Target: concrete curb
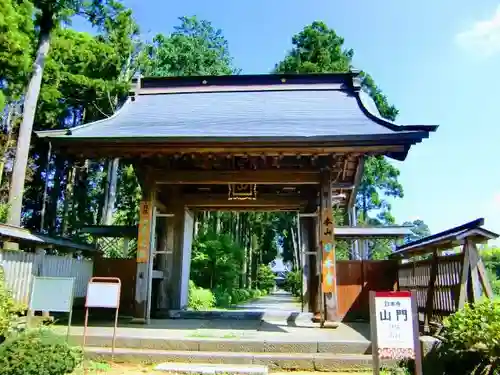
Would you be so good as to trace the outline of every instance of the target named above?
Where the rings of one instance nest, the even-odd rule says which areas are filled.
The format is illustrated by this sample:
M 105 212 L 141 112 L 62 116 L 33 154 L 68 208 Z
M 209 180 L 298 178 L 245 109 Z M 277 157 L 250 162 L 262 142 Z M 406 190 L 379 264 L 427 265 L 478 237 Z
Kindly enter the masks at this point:
M 246 353 L 250 352 L 273 353 L 320 353 L 343 354 L 371 354 L 371 343 L 367 340 L 337 340 L 333 341 L 277 340 L 233 339 L 215 338 L 185 338 L 181 339 L 161 338 L 145 338 L 121 336 L 117 336 L 116 341 L 116 347 L 127 349 L 135 349 L 177 351 L 210 352 L 222 351 L 223 352 L 241 352 Z M 91 347 L 109 348 L 112 344 L 112 338 L 108 336 L 87 336 L 86 342 L 86 346 Z M 70 336 L 70 343 L 77 345 L 82 345 L 83 341 L 82 336 Z
M 252 365 L 268 366 L 269 370 L 304 371 L 354 371 L 371 369 L 372 359 L 371 355 L 357 354 L 294 353 L 248 353 L 172 351 L 128 349 L 117 348 L 113 358 L 115 362 L 138 363 L 150 363 L 167 362 L 191 364 L 213 364 Z M 110 348 L 85 348 L 85 356 L 90 359 L 99 360 L 109 360 L 113 357 Z

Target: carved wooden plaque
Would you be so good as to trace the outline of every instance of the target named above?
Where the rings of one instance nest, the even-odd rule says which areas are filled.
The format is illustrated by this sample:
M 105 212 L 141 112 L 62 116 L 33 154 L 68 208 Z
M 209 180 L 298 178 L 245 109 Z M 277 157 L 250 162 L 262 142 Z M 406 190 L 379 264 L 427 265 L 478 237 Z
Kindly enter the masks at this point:
M 228 187 L 229 188 L 228 195 L 228 200 L 257 200 L 257 193 L 256 184 L 229 184 Z

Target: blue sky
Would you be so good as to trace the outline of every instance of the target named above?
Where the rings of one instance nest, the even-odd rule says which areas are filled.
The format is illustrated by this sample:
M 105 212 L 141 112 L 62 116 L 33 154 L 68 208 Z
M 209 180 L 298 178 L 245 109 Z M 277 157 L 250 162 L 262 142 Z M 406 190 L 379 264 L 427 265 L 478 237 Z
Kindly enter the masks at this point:
M 406 161 L 395 163 L 401 171 L 401 181 L 405 190 L 405 198 L 393 201 L 393 210 L 398 222 L 419 218 L 423 219 L 434 232 L 480 217 L 485 217 L 487 228 L 500 232 L 500 171 L 496 159 L 500 145 L 500 126 L 498 117 L 500 77 L 497 73 L 500 62 L 500 1 L 426 0 L 415 2 L 395 0 L 362 1 L 342 0 L 254 0 L 250 1 L 218 0 L 205 1 L 199 0 L 168 1 L 163 0 L 125 0 L 125 4 L 132 8 L 145 36 L 171 32 L 179 16 L 194 15 L 212 22 L 215 27 L 221 28 L 228 41 L 236 65 L 246 73 L 268 73 L 291 46 L 291 36 L 313 21 L 322 20 L 344 37 L 346 47 L 355 49 L 354 65 L 370 73 L 389 99 L 401 111 L 397 123 L 406 124 L 440 124 L 438 132 L 412 149 Z

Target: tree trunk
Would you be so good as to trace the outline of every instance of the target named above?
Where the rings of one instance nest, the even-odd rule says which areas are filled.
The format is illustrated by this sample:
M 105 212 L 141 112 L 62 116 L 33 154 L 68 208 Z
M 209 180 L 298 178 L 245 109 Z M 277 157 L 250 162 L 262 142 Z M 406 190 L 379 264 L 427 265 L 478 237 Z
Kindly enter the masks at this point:
M 64 175 L 64 161 L 60 155 L 56 155 L 54 162 L 54 173 L 53 184 L 52 189 L 50 193 L 50 203 L 48 207 L 49 220 L 47 230 L 49 234 L 55 234 L 57 226 L 58 207 L 60 194 L 61 190 L 61 181 Z
M 105 203 L 103 208 L 102 223 L 105 225 L 112 225 L 113 217 L 113 213 L 115 205 L 116 199 L 117 184 L 119 164 L 119 158 L 115 158 L 111 161 L 110 159 L 108 162 L 108 170 L 106 183 L 105 194 Z
M 73 166 L 69 166 L 66 181 L 66 187 L 64 197 L 63 215 L 62 222 L 62 228 L 61 232 L 63 237 L 68 235 L 68 231 L 70 219 L 69 211 L 70 209 L 70 204 L 73 200 L 73 190 L 75 182 L 76 168 Z M 72 204 L 73 208 L 74 210 L 74 204 Z
M 296 230 L 294 230 L 293 225 L 293 221 L 290 226 L 290 232 L 292 239 L 293 252 L 292 263 L 292 268 L 293 270 L 297 270 L 299 268 L 298 257 L 299 252 L 298 247 L 296 235 Z
M 10 189 L 9 194 L 9 202 L 10 208 L 9 213 L 8 224 L 20 227 L 21 221 L 22 201 L 31 139 L 32 130 L 39 96 L 41 87 L 45 61 L 49 51 L 50 45 L 50 31 L 42 30 L 40 33 L 36 57 L 33 67 L 33 73 L 30 80 L 24 100 L 23 117 L 19 133 Z
M 5 142 L 5 145 L 3 149 L 0 165 L 0 185 L 2 184 L 5 165 L 7 159 L 7 155 L 12 137 L 13 131 L 13 127 L 11 126 L 12 122 L 12 113 L 14 109 L 13 109 L 11 104 L 7 104 L 7 114 L 5 117 L 4 128 L 6 129 L 7 133 L 7 138 Z
M 52 149 L 51 144 L 49 141 L 48 147 L 46 164 L 45 169 L 44 188 L 42 200 L 41 216 L 40 227 L 40 231 L 44 233 L 45 227 L 46 211 L 48 195 L 48 189 L 50 174 L 50 165 L 52 154 Z

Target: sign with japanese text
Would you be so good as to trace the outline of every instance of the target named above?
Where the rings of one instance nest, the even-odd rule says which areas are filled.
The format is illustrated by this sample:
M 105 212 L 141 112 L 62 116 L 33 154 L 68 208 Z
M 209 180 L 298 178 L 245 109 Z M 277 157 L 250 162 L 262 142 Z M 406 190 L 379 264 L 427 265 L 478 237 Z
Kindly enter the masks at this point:
M 421 364 L 418 327 L 418 317 L 414 297 L 410 291 L 392 292 L 387 292 L 370 292 L 370 307 L 371 315 L 372 335 L 374 363 L 378 365 L 379 361 L 383 359 L 399 360 L 408 359 L 412 359 Z M 422 367 L 417 365 L 416 369 Z
M 137 251 L 137 255 L 136 259 L 137 263 L 148 263 L 151 235 L 152 206 L 149 201 L 141 201 L 140 208 L 139 227 L 138 238 Z
M 323 293 L 336 293 L 335 255 L 335 251 L 333 231 L 334 226 L 333 219 L 333 211 L 331 203 L 331 192 L 324 188 L 322 192 L 321 215 L 321 236 L 322 258 L 322 273 L 323 277 L 322 282 L 322 287 Z

